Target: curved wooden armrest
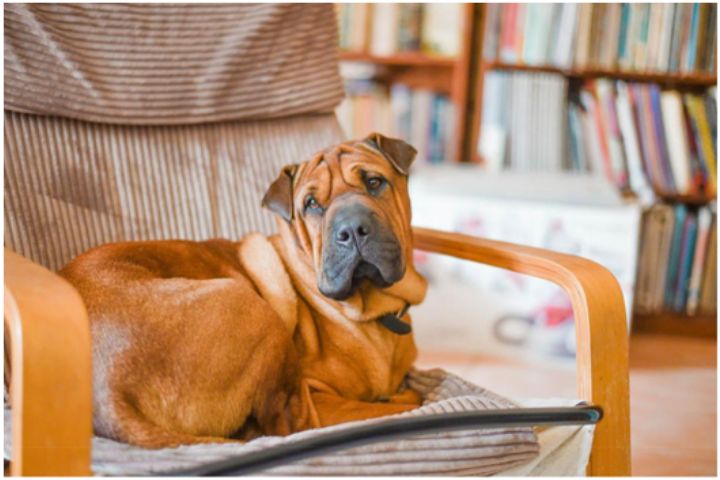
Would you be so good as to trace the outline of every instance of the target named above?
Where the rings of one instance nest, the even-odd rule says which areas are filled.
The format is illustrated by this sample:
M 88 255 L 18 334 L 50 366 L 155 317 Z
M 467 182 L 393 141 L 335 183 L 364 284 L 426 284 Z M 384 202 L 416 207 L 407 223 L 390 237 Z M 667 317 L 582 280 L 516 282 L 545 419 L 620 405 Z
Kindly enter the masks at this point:
M 78 293 L 68 282 L 46 269 L 5 248 L 5 308 L 6 348 L 10 347 L 11 355 L 10 399 L 12 407 L 12 451 L 11 474 L 31 476 L 50 475 L 90 476 L 90 452 L 92 433 L 91 359 L 89 327 L 86 310 Z
M 614 276 L 601 265 L 580 257 L 503 242 L 478 238 L 466 235 L 414 227 L 414 248 L 482 263 L 552 281 L 564 289 L 571 299 L 576 325 L 577 351 L 577 391 L 580 398 L 603 408 L 606 415 L 596 428 L 588 473 L 595 476 L 630 475 L 629 381 L 628 376 L 628 330 L 622 292 Z

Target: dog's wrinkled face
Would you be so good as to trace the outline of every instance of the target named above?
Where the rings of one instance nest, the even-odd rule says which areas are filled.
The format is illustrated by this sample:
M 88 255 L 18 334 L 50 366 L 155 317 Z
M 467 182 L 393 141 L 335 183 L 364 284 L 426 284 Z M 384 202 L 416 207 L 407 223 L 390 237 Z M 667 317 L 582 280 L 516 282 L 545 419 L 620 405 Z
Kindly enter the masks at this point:
M 284 168 L 280 176 L 270 187 L 262 204 L 288 221 L 299 246 L 312 260 L 315 269 L 318 289 L 323 295 L 336 300 L 344 300 L 352 296 L 361 286 L 371 284 L 380 288 L 386 288 L 402 279 L 411 256 L 411 215 L 407 184 L 407 171 L 417 151 L 401 140 L 373 134 L 362 140 L 344 143 L 321 152 L 309 161 Z

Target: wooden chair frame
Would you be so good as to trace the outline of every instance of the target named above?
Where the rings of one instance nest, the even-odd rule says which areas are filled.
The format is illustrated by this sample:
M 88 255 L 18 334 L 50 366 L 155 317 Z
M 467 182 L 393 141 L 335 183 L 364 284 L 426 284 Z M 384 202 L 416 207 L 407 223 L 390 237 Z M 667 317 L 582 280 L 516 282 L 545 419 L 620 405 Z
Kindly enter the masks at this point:
M 12 411 L 12 458 L 10 470 L 11 475 L 90 475 L 92 424 L 91 357 L 90 333 L 86 310 L 78 293 L 61 277 L 5 248 L 5 307 L 6 347 L 10 349 L 12 370 L 10 392 Z M 628 376 L 628 332 L 622 292 L 613 275 L 602 266 L 583 258 L 525 246 L 421 228 L 414 228 L 415 248 L 486 264 L 549 280 L 561 286 L 571 299 L 576 322 L 577 348 L 577 392 L 579 398 L 603 407 L 605 415 L 596 428 L 588 472 L 592 476 L 630 475 L 630 442 Z

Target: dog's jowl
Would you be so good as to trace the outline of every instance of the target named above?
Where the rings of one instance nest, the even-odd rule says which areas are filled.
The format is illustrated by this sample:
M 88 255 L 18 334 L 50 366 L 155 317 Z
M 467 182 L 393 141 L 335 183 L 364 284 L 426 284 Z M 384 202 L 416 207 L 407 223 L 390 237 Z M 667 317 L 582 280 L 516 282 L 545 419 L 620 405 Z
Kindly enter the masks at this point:
M 406 178 L 416 150 L 402 141 L 374 134 L 366 138 L 330 147 L 304 162 L 285 167 L 268 189 L 262 205 L 277 214 L 278 234 L 268 238 L 254 233 L 237 241 L 220 239 L 201 242 L 178 240 L 117 243 L 100 246 L 75 258 L 60 273 L 78 289 L 87 306 L 91 323 L 93 354 L 94 424 L 96 434 L 147 447 L 163 447 L 189 443 L 245 440 L 261 435 L 284 435 L 304 429 L 396 413 L 417 407 L 422 399 L 402 383 L 416 356 L 407 309 L 424 298 L 426 283 L 412 265 L 411 211 Z

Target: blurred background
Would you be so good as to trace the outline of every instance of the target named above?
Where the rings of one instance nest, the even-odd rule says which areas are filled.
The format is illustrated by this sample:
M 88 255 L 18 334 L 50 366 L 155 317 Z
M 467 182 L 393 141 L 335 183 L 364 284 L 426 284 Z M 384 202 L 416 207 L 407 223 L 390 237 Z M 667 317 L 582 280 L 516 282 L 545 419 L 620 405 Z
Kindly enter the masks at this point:
M 716 213 L 717 97 L 717 4 L 337 4 L 341 68 L 347 96 L 336 112 L 348 137 L 359 138 L 374 130 L 406 139 L 420 151 L 411 175 L 414 224 L 520 243 L 588 257 L 604 265 L 615 274 L 625 294 L 631 350 L 631 404 L 634 475 L 716 475 L 716 415 L 717 239 Z M 418 253 L 416 262 L 432 286 L 425 303 L 412 311 L 423 366 L 442 366 L 503 394 L 520 397 L 574 396 L 574 320 L 568 297 L 555 285 L 525 276 L 437 256 Z

